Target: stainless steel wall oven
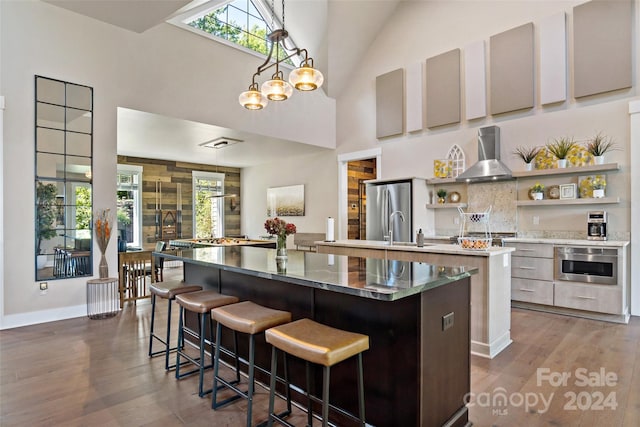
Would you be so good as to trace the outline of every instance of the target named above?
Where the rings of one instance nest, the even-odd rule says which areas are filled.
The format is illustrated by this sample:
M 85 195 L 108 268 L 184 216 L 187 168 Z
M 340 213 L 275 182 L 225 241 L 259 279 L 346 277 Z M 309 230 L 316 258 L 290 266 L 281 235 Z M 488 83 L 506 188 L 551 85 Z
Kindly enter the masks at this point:
M 616 249 L 595 247 L 583 247 L 555 246 L 555 279 L 563 281 L 583 282 L 587 283 L 611 285 L 617 285 L 618 281 L 618 253 Z

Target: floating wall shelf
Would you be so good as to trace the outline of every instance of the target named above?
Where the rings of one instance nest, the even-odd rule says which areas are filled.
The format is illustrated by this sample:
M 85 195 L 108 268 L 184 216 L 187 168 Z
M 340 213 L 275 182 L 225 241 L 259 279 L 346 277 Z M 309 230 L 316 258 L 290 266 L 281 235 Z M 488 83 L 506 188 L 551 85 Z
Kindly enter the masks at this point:
M 562 205 L 579 205 L 602 204 L 615 204 L 620 203 L 620 197 L 605 197 L 603 198 L 588 198 L 566 199 L 555 199 L 533 200 L 521 200 L 516 202 L 516 206 L 539 206 Z

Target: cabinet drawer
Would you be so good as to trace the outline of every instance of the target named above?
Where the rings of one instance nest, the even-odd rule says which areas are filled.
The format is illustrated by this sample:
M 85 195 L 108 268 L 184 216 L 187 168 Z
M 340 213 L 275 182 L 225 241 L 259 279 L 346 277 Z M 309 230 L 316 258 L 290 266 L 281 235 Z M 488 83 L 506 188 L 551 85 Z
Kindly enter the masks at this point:
M 504 246 L 513 247 L 517 250 L 511 254 L 514 256 L 533 257 L 544 258 L 554 258 L 554 246 L 551 244 L 525 243 L 506 242 Z
M 554 301 L 554 286 L 553 282 L 528 279 L 513 278 L 511 286 L 512 290 L 511 297 L 512 300 L 549 305 L 553 305 Z
M 512 266 L 511 273 L 512 277 L 517 278 L 533 279 L 551 281 L 553 280 L 554 270 L 554 260 L 545 258 L 521 257 L 512 257 Z
M 613 314 L 623 314 L 623 309 L 622 293 L 619 286 L 581 284 L 570 282 L 555 282 L 554 299 L 556 306 Z

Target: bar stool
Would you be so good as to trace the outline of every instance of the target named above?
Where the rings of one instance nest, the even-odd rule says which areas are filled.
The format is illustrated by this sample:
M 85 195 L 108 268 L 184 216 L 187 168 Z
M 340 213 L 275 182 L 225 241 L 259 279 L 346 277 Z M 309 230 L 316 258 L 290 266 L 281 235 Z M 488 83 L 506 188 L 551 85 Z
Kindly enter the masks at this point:
M 212 408 L 217 409 L 242 397 L 248 400 L 247 417 L 247 427 L 252 427 L 252 407 L 255 384 L 254 379 L 255 366 L 254 362 L 255 354 L 255 335 L 261 333 L 270 328 L 287 323 L 291 321 L 291 313 L 261 306 L 250 301 L 246 301 L 213 309 L 211 315 L 217 323 L 216 336 L 216 344 L 214 360 L 214 374 Z M 237 332 L 249 334 L 249 362 L 244 361 L 248 366 L 248 388 L 247 392 L 240 390 L 235 384 L 239 383 L 238 356 L 236 352 L 236 381 L 228 381 L 219 376 L 220 354 L 220 338 L 223 325 L 233 331 L 235 341 Z M 235 395 L 218 402 L 217 397 L 218 390 L 225 387 L 233 391 Z M 291 410 L 290 396 L 287 392 L 289 414 Z M 218 386 L 219 381 L 222 385 Z
M 308 406 L 307 410 L 308 426 L 312 426 L 312 413 L 310 387 L 310 373 L 309 362 L 323 366 L 322 421 L 324 427 L 328 425 L 330 367 L 353 356 L 357 356 L 358 397 L 359 411 L 359 424 L 365 427 L 364 387 L 363 382 L 362 352 L 369 349 L 369 336 L 341 330 L 321 324 L 309 319 L 301 319 L 296 321 L 271 328 L 265 331 L 266 341 L 272 345 L 272 353 L 268 427 L 272 426 L 274 421 L 290 426 L 287 422 L 274 412 L 275 382 L 277 367 L 277 349 L 306 361 L 306 370 Z
M 151 295 L 152 311 L 151 316 L 149 345 L 148 356 L 153 357 L 161 354 L 165 354 L 165 370 L 173 369 L 175 365 L 169 366 L 169 353 L 177 348 L 170 348 L 171 319 L 172 309 L 172 302 L 177 295 L 190 292 L 201 291 L 203 286 L 195 285 L 190 285 L 178 280 L 151 283 L 149 288 Z M 157 297 L 166 299 L 168 302 L 166 330 L 166 337 L 163 338 L 155 334 L 154 329 L 155 317 L 156 299 Z M 163 350 L 153 351 L 153 344 L 154 338 L 166 346 Z
M 203 384 L 204 370 L 213 366 L 213 363 L 205 367 L 205 345 L 207 342 L 205 335 L 207 320 L 209 321 L 210 333 L 213 334 L 213 323 L 211 319 L 211 310 L 214 308 L 238 302 L 238 298 L 234 296 L 224 295 L 212 290 L 204 290 L 193 292 L 176 295 L 176 301 L 180 306 L 180 315 L 178 333 L 178 347 L 176 353 L 176 361 L 175 372 L 176 380 L 197 372 L 199 373 L 199 382 L 198 393 L 201 398 L 212 390 L 203 391 Z M 190 356 L 183 351 L 185 333 L 199 339 L 199 358 L 196 359 Z M 198 321 L 199 329 L 198 333 L 184 326 L 185 311 L 196 313 L 198 317 Z M 183 357 L 196 366 L 196 369 L 180 374 L 180 358 Z M 213 337 L 210 337 L 209 344 L 213 345 Z

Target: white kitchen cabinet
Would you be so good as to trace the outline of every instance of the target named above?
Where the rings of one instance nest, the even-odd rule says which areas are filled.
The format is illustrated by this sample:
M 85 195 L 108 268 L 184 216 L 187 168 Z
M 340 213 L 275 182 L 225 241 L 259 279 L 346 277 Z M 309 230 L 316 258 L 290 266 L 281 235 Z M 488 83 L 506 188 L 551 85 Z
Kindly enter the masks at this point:
M 629 297 L 627 256 L 628 246 L 613 243 L 611 247 L 617 247 L 617 273 L 618 283 L 614 285 L 597 284 L 560 280 L 556 280 L 554 274 L 556 266 L 554 243 L 509 242 L 504 244 L 517 250 L 512 253 L 511 286 L 512 306 L 594 319 L 626 323 L 629 319 Z M 563 247 L 569 244 L 556 242 Z M 568 245 L 589 246 L 572 243 Z M 600 247 L 605 243 L 600 241 Z
M 552 244 L 524 243 L 507 242 L 505 246 L 513 247 L 517 250 L 512 253 L 511 283 L 512 301 L 520 301 L 538 304 L 553 305 L 554 301 L 554 285 L 553 281 L 554 261 L 554 249 Z

